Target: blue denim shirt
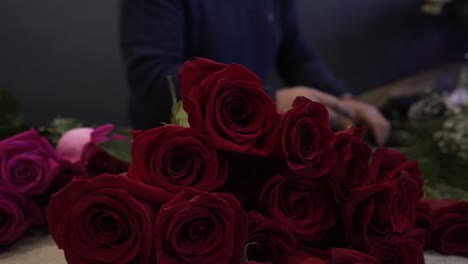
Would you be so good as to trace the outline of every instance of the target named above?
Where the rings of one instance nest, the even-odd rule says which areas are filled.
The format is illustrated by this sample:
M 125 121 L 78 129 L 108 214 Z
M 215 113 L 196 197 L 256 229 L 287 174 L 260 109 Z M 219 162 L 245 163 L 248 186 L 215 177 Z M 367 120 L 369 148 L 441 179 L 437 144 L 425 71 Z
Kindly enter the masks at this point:
M 183 62 L 192 57 L 203 57 L 224 63 L 240 63 L 256 73 L 263 82 L 268 93 L 274 96 L 274 88 L 267 84 L 274 69 L 288 86 L 301 85 L 314 87 L 336 95 L 349 92 L 319 60 L 313 50 L 307 47 L 298 27 L 294 0 L 123 0 L 121 9 L 120 40 L 122 55 L 130 88 L 130 117 L 133 129 L 151 128 L 169 120 L 171 105 L 167 80 L 168 75 L 176 76 Z

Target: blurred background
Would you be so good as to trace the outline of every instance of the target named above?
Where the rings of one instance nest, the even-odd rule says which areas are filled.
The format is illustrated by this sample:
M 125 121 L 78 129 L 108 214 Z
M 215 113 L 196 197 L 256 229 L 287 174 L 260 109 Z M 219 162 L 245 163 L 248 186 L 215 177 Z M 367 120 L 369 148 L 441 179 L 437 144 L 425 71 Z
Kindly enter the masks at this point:
M 127 106 L 127 87 L 118 49 L 118 11 L 119 1 L 103 1 L 87 0 L 73 1 L 51 0 L 0 0 L 0 87 L 12 90 L 24 106 L 27 123 L 33 126 L 45 124 L 58 115 L 82 119 L 87 124 L 100 124 L 110 122 L 120 125 L 128 125 Z M 445 18 L 424 16 L 419 9 L 424 0 L 330 0 L 326 1 L 298 0 L 300 25 L 310 45 L 314 47 L 324 62 L 342 79 L 348 82 L 360 93 L 416 73 L 451 63 L 462 62 L 464 53 L 468 51 L 468 34 L 460 27 Z M 274 84 L 281 85 L 278 79 L 274 77 Z

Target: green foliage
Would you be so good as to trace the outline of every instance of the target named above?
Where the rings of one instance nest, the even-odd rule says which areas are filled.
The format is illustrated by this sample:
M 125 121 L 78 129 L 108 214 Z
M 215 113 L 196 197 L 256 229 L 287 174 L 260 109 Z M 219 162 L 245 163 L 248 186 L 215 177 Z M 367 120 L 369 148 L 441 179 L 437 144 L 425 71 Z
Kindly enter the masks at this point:
M 68 118 L 58 117 L 53 120 L 46 126 L 38 128 L 39 133 L 45 137 L 50 141 L 52 145 L 56 146 L 60 138 L 68 131 L 75 128 L 82 127 L 83 123 L 79 120 L 71 118 Z
M 24 119 L 21 105 L 19 101 L 10 91 L 6 90 L 0 90 L 0 140 L 7 138 L 23 131 L 28 128 L 24 125 Z
M 130 141 L 122 140 L 111 140 L 100 144 L 99 145 L 104 151 L 113 157 L 117 159 L 130 164 L 132 162 L 131 149 L 131 143 Z
M 406 155 L 412 160 L 417 160 L 423 176 L 425 193 L 428 198 L 447 198 L 468 199 L 468 164 L 457 162 L 457 158 L 441 152 L 434 138 L 434 133 L 440 129 L 445 118 L 441 117 L 440 118 L 415 121 L 408 121 L 404 123 L 399 123 L 399 126 L 395 128 L 394 134 L 396 134 L 395 139 L 396 146 L 392 146 Z

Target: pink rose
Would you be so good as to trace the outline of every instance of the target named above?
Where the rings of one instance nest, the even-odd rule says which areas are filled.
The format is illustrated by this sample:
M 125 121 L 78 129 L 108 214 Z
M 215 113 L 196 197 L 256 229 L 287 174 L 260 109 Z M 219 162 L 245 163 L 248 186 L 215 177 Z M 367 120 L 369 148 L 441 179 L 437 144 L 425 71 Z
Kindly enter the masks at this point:
M 100 148 L 98 145 L 110 140 L 128 140 L 122 136 L 110 136 L 109 134 L 114 130 L 115 126 L 112 124 L 107 124 L 94 129 L 86 127 L 73 129 L 65 133 L 59 141 L 57 147 L 58 156 L 60 160 L 73 164 L 80 163 L 85 172 L 89 176 L 96 176 L 104 173 L 119 174 L 128 170 L 128 164 L 113 157 Z

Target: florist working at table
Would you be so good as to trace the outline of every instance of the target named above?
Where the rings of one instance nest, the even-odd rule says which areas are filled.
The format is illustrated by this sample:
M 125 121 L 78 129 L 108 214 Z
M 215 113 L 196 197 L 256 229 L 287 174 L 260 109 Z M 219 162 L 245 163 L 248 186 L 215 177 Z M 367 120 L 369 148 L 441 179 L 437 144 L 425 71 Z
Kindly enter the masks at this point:
M 237 63 L 242 64 L 258 75 L 264 84 L 267 92 L 276 98 L 278 108 L 285 110 L 289 108 L 295 97 L 301 95 L 325 104 L 329 109 L 340 114 L 339 119 L 344 126 L 351 124 L 351 117 L 357 122 L 362 122 L 370 128 L 378 145 L 384 145 L 390 130 L 389 123 L 375 107 L 351 98 L 351 90 L 333 76 L 331 72 L 322 64 L 312 50 L 308 49 L 297 25 L 294 0 L 225 0 L 219 1 L 197 0 L 123 0 L 121 11 L 121 48 L 131 90 L 130 107 L 130 115 L 133 128 L 140 129 L 147 129 L 169 121 L 172 103 L 168 86 L 167 75 L 177 76 L 179 70 L 184 61 L 192 57 L 203 57 L 226 64 Z M 267 85 L 273 65 L 289 87 L 276 90 Z

